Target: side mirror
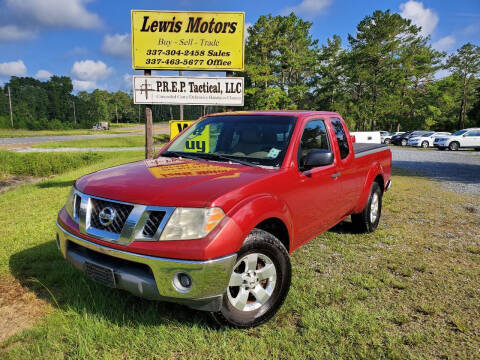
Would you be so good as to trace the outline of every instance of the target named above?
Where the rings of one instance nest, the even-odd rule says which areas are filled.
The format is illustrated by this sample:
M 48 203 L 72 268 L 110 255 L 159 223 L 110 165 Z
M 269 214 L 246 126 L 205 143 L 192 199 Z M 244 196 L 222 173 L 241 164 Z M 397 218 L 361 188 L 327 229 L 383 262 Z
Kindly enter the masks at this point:
M 305 158 L 303 166 L 304 169 L 306 169 L 333 164 L 334 156 L 332 151 L 324 149 L 314 149 L 309 152 Z
M 356 142 L 356 138 L 355 135 L 351 135 L 350 138 L 351 138 L 351 142 L 354 143 Z

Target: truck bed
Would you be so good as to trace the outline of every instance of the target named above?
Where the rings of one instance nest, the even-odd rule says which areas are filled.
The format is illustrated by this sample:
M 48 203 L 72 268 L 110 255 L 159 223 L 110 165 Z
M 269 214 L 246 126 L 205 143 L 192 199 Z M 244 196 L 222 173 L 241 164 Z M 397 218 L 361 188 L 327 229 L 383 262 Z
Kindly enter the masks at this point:
M 368 155 L 369 154 L 381 151 L 388 149 L 388 145 L 384 144 L 359 143 L 353 143 L 353 146 L 355 157 L 359 157 Z

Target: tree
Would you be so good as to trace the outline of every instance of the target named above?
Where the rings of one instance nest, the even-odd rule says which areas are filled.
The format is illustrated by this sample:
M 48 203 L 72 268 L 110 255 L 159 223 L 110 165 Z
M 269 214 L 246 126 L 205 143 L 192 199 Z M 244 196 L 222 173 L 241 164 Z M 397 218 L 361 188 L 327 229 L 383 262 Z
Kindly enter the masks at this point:
M 246 108 L 269 109 L 294 109 L 304 107 L 309 89 L 308 85 L 316 63 L 317 41 L 313 40 L 309 32 L 312 24 L 301 19 L 293 13 L 287 16 L 261 16 L 255 24 L 248 29 L 249 33 L 246 46 L 246 70 L 244 74 L 246 85 Z
M 429 81 L 438 67 L 442 54 L 432 49 L 427 43 L 427 39 L 420 35 L 420 28 L 412 24 L 410 20 L 404 19 L 398 14 L 391 14 L 388 10 L 384 12 L 379 10 L 364 18 L 358 25 L 356 34 L 347 36 L 351 50 L 348 55 L 347 68 L 350 91 L 355 104 L 355 112 L 360 118 L 362 128 L 376 130 L 379 125 L 384 128 L 392 129 L 395 123 L 406 122 L 411 126 L 422 123 L 422 118 L 417 119 L 418 106 L 416 102 L 421 91 L 421 87 L 425 81 Z
M 473 93 L 473 82 L 480 72 L 480 47 L 477 46 L 470 43 L 467 43 L 458 50 L 456 54 L 450 56 L 447 62 L 447 66 L 453 73 L 458 75 L 461 79 L 461 101 L 458 119 L 459 119 L 458 124 L 459 128 L 464 128 L 467 111 L 467 105 L 469 96 Z

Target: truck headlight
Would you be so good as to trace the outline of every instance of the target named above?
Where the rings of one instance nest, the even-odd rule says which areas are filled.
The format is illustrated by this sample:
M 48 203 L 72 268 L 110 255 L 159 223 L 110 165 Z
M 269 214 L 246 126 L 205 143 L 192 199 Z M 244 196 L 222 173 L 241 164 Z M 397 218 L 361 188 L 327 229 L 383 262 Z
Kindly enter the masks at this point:
M 160 240 L 185 240 L 202 238 L 208 235 L 225 216 L 224 212 L 221 208 L 215 207 L 217 208 L 176 208 L 167 223 L 160 237 Z
M 69 193 L 65 206 L 65 208 L 70 217 L 73 219 L 75 218 L 74 215 L 74 210 L 75 194 L 75 190 L 74 186 L 72 186 Z

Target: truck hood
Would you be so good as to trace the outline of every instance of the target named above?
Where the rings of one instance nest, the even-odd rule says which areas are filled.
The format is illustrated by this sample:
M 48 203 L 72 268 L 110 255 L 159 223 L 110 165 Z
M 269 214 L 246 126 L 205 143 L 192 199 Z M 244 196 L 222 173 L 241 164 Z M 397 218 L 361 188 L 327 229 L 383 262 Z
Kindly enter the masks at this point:
M 208 161 L 198 161 L 160 157 L 155 159 L 134 162 L 106 169 L 83 176 L 77 180 L 75 186 L 82 193 L 114 200 L 146 205 L 165 206 L 202 207 L 210 205 L 218 197 L 261 179 L 274 174 L 277 170 L 228 163 Z

